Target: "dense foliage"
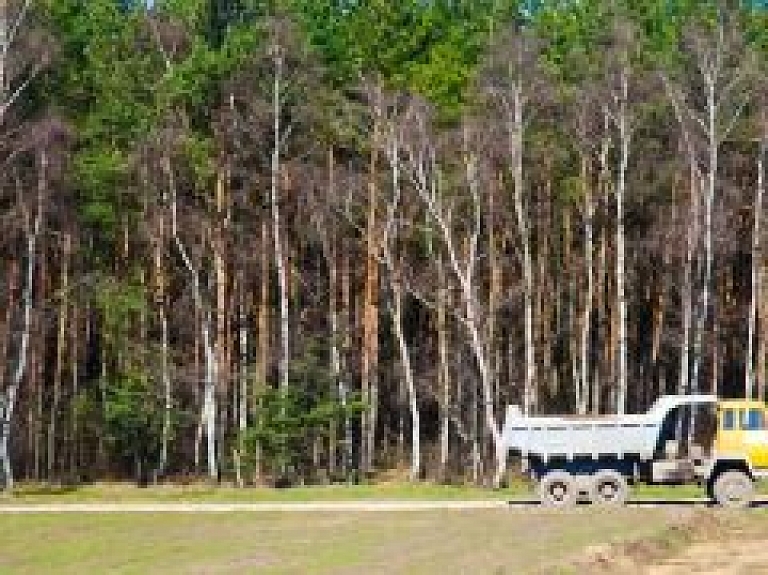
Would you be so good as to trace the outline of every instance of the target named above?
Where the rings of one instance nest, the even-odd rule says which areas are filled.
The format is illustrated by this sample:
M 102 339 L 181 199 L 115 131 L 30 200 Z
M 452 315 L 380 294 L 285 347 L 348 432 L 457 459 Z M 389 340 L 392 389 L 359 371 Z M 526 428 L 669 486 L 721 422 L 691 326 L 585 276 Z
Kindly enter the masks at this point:
M 412 478 L 500 480 L 499 431 L 508 402 L 534 412 L 572 411 L 601 413 L 645 409 L 658 394 L 712 391 L 725 395 L 764 397 L 768 354 L 768 278 L 763 197 L 768 131 L 768 12 L 760 2 L 642 1 L 390 0 L 89 0 L 14 0 L 3 4 L 0 26 L 0 118 L 3 170 L 0 182 L 0 477 L 58 482 L 122 476 L 143 480 L 188 475 L 235 482 L 324 481 L 408 466 Z

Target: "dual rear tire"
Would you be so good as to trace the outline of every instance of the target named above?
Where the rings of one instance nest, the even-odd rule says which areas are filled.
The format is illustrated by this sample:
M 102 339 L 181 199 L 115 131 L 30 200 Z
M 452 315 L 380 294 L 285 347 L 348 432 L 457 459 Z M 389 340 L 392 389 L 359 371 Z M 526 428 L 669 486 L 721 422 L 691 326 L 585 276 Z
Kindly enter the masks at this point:
M 606 507 L 616 507 L 621 506 L 626 502 L 629 492 L 629 486 L 625 478 L 621 473 L 611 470 L 603 470 L 589 476 L 576 476 L 564 471 L 557 470 L 546 473 L 540 480 L 538 490 L 541 503 L 547 507 L 560 508 L 572 506 L 583 496 L 594 504 Z

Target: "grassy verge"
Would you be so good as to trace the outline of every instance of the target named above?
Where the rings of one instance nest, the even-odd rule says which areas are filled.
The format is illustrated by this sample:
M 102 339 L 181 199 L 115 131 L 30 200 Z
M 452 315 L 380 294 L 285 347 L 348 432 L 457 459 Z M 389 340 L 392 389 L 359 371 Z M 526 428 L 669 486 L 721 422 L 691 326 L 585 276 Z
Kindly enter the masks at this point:
M 24 484 L 19 485 L 11 495 L 0 496 L 0 505 L 14 503 L 149 502 L 215 502 L 238 503 L 391 500 L 521 500 L 534 499 L 536 495 L 529 483 L 518 481 L 503 489 L 493 489 L 470 486 L 454 486 L 429 483 L 418 483 L 414 484 L 399 482 L 356 485 L 340 485 L 287 488 L 289 489 L 216 487 L 204 484 L 151 486 L 146 488 L 137 488 L 133 484 L 119 483 L 103 483 L 71 487 Z M 667 500 L 704 497 L 704 491 L 696 485 L 676 486 L 656 486 L 638 485 L 632 489 L 632 498 L 642 500 L 660 499 Z M 759 487 L 760 494 L 768 496 L 768 483 L 762 483 Z
M 274 502 L 350 501 L 369 500 L 502 500 L 522 498 L 530 495 L 530 487 L 523 483 L 516 484 L 508 488 L 497 490 L 466 486 L 449 486 L 426 483 L 411 484 L 405 483 L 393 483 L 362 485 L 340 485 L 309 487 L 297 487 L 288 489 L 215 487 L 202 484 L 186 486 L 173 485 L 138 488 L 130 484 L 111 483 L 68 487 L 54 487 L 42 485 L 22 485 L 16 488 L 11 496 L 0 500 L 0 504 L 5 503 L 100 502 L 241 502 L 245 503 Z
M 404 512 L 380 514 L 340 513 L 282 514 L 85 514 L 0 516 L 0 572 L 18 575 L 104 573 L 128 575 L 135 574 L 258 573 L 262 574 L 445 573 L 514 574 L 551 573 L 590 546 L 657 536 L 667 528 L 672 517 L 668 509 L 624 509 L 609 513 L 583 508 L 563 513 L 534 509 L 518 512 L 508 510 Z

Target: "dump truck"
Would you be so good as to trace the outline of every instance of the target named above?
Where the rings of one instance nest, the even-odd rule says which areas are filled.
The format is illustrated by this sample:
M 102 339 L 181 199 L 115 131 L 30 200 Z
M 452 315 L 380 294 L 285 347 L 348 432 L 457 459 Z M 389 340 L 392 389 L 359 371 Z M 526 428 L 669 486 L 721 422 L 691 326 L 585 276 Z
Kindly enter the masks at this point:
M 646 413 L 595 417 L 525 416 L 519 406 L 509 406 L 503 430 L 503 440 L 508 453 L 521 457 L 524 468 L 535 483 L 541 503 L 548 506 L 562 507 L 586 500 L 604 506 L 625 504 L 633 484 L 683 485 L 697 483 L 715 503 L 729 507 L 748 506 L 753 500 L 756 481 L 768 476 L 768 437 L 766 404 L 758 401 L 722 400 L 713 395 L 666 395 L 656 400 Z

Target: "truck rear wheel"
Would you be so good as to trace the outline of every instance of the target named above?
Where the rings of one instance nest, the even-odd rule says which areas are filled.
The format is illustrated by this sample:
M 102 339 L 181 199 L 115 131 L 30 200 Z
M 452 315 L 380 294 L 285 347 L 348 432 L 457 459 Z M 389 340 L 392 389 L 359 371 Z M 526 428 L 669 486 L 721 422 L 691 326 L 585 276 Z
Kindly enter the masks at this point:
M 751 478 L 745 473 L 741 471 L 727 471 L 720 474 L 715 478 L 712 489 L 715 501 L 720 505 L 724 507 L 735 508 L 746 507 L 751 503 L 754 495 L 754 486 Z
M 613 470 L 604 470 L 598 472 L 593 476 L 591 486 L 591 499 L 594 504 L 605 506 L 621 506 L 625 504 L 629 493 L 629 486 L 623 474 Z
M 576 481 L 572 475 L 564 471 L 550 471 L 541 478 L 539 485 L 539 496 L 542 505 L 549 507 L 567 507 L 572 505 L 576 502 L 577 494 Z

